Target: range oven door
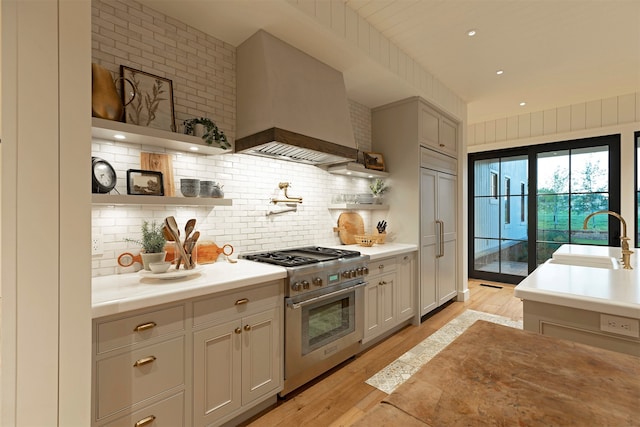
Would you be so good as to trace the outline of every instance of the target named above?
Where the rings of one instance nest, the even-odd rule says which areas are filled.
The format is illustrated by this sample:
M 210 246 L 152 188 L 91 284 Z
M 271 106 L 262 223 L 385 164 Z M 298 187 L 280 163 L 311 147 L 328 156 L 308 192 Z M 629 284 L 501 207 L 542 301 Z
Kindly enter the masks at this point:
M 296 387 L 322 373 L 352 356 L 358 351 L 363 335 L 364 311 L 363 307 L 365 282 L 352 282 L 333 292 L 299 301 L 293 298 L 286 298 L 285 327 L 285 389 L 290 388 L 291 383 L 296 383 Z

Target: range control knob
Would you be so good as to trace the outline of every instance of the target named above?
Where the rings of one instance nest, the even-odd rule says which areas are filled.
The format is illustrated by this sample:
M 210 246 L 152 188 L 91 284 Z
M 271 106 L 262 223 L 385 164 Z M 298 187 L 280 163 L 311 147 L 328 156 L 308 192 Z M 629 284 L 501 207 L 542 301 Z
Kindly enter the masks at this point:
M 355 269 L 351 269 L 353 270 L 350 270 L 350 277 L 353 278 L 357 276 L 357 271 Z
M 292 284 L 291 287 L 292 290 L 297 292 L 302 290 L 302 285 L 298 282 L 296 282 Z
M 308 290 L 310 286 L 309 282 L 307 280 L 303 280 L 302 283 L 302 285 L 303 289 Z
M 323 285 L 323 281 L 322 278 L 318 277 L 315 277 L 313 280 L 313 284 L 316 286 L 321 286 Z
M 365 266 L 361 269 L 363 269 L 363 273 L 364 275 L 368 275 L 369 274 L 369 270 L 368 267 Z
M 362 267 L 358 267 L 356 270 L 356 272 L 358 276 L 362 276 L 364 274 L 363 269 Z
M 350 275 L 349 271 L 343 271 L 345 272 L 341 272 L 343 273 L 341 274 L 343 278 L 349 278 L 350 276 Z

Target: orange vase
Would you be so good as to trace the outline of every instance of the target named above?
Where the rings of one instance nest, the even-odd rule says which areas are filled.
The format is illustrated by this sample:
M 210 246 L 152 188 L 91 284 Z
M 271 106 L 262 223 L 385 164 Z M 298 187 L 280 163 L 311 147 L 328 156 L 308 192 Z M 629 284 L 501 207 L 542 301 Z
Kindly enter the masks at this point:
M 124 113 L 124 107 L 130 103 L 135 97 L 135 88 L 131 81 L 124 79 L 132 86 L 133 90 L 131 99 L 124 105 L 116 89 L 115 82 L 121 79 L 121 76 L 114 81 L 109 71 L 98 64 L 92 63 L 92 116 L 110 120 L 120 121 Z

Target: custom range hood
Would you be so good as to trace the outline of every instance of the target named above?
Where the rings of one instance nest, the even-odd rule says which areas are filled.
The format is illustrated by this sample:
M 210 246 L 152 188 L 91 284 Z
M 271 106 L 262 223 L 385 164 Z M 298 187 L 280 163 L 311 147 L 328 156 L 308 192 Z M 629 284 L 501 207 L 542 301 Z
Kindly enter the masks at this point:
M 240 45 L 237 49 L 237 137 L 235 143 L 235 152 L 257 155 L 319 166 L 354 161 L 358 157 L 351 123 L 349 107 L 342 73 L 336 70 L 264 31 L 260 30 Z

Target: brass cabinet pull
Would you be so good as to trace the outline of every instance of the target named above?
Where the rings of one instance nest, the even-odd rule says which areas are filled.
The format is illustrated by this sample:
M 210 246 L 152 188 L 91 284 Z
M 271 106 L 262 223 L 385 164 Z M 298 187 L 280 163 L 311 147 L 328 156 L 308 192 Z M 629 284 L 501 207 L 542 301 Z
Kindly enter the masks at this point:
M 243 330 L 239 327 L 238 327 L 233 331 L 237 334 L 240 334 L 242 331 Z
M 386 281 L 383 281 L 379 282 L 379 285 L 385 285 L 388 283 Z
M 149 323 L 145 323 L 138 325 L 134 328 L 134 332 L 140 332 L 149 329 L 153 328 L 158 325 L 154 322 L 147 322 Z
M 141 427 L 146 425 L 154 421 L 157 418 L 153 415 L 150 415 L 140 420 L 134 424 L 134 427 Z
M 250 331 L 251 329 L 251 325 L 245 325 L 244 328 L 245 331 Z
M 235 303 L 235 305 L 239 305 L 246 304 L 250 301 L 249 300 L 248 298 L 244 298 L 237 300 Z
M 377 267 L 381 270 L 384 269 L 384 264 L 381 264 Z
M 153 356 L 149 356 L 144 358 L 139 359 L 135 362 L 133 366 L 136 367 L 142 366 L 155 361 L 157 357 Z

